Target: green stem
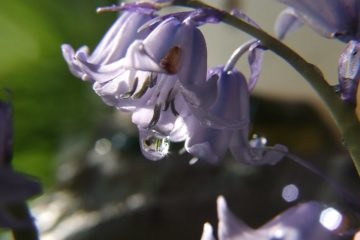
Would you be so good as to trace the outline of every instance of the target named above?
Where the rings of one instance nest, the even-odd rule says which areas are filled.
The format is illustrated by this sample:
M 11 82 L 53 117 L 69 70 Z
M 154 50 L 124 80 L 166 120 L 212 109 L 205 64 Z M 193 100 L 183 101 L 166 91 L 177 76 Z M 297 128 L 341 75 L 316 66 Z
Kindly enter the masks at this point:
M 262 30 L 257 28 L 242 20 L 226 12 L 217 9 L 197 0 L 175 0 L 173 4 L 195 8 L 208 8 L 219 12 L 223 17 L 222 21 L 234 27 L 243 31 L 260 40 L 263 46 L 272 51 L 283 59 L 302 75 L 318 94 L 329 111 L 337 126 L 341 134 L 343 143 L 348 150 L 357 170 L 357 171 L 360 176 L 360 124 L 353 107 L 345 104 L 341 100 L 334 91 L 333 87 L 328 84 L 320 70 L 314 65 L 305 61 L 302 57 L 280 41 L 270 35 Z

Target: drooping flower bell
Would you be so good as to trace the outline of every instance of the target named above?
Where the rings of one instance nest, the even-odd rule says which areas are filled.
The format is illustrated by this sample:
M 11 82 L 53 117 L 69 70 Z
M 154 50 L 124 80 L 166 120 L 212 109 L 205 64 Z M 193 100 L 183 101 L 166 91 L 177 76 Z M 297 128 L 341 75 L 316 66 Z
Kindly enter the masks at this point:
M 275 239 L 300 240 L 326 240 L 337 239 L 334 231 L 340 226 L 342 220 L 342 216 L 338 211 L 333 208 L 327 208 L 322 204 L 313 201 L 300 204 L 289 209 L 276 217 L 272 220 L 261 227 L 254 230 L 239 219 L 229 210 L 225 200 L 221 195 L 217 201 L 217 209 L 219 221 L 218 226 L 218 240 L 271 240 Z M 206 222 L 201 240 L 215 240 L 212 228 L 210 224 Z
M 199 97 L 199 104 L 195 106 L 193 101 L 188 101 L 192 114 L 185 118 L 185 122 L 188 129 L 189 136 L 185 142 L 185 149 L 194 156 L 200 159 L 205 159 L 213 163 L 216 163 L 223 158 L 228 149 L 239 162 L 252 165 L 275 164 L 285 156 L 287 151 L 286 147 L 279 145 L 272 147 L 267 147 L 266 142 L 255 139 L 249 141 L 250 115 L 249 107 L 250 105 L 249 95 L 250 93 L 245 76 L 235 69 L 227 70 L 226 67 L 221 66 L 212 68 L 208 71 L 207 83 L 212 87 L 207 88 L 208 92 Z
M 4 209 L 5 206 L 10 203 L 16 203 L 24 201 L 30 197 L 40 193 L 41 189 L 40 185 L 32 179 L 24 175 L 15 172 L 11 169 L 12 147 L 12 110 L 10 102 L 0 101 L 0 227 L 11 228 L 19 228 L 27 226 L 32 223 L 16 220 L 11 217 Z

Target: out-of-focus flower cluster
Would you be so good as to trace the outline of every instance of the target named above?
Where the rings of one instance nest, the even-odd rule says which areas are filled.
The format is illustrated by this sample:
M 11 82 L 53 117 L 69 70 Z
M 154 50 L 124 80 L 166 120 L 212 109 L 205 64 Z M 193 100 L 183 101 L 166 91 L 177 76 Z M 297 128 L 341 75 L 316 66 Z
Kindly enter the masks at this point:
M 335 38 L 348 44 L 340 56 L 338 66 L 338 77 L 339 83 L 336 90 L 340 93 L 341 99 L 350 104 L 356 104 L 356 97 L 360 75 L 360 27 L 359 23 L 360 19 L 360 1 L 356 0 L 319 0 L 315 1 L 309 0 L 279 0 L 290 7 L 286 9 L 279 15 L 275 25 L 275 30 L 278 37 L 282 40 L 287 33 L 294 31 L 305 23 L 321 35 L 328 38 Z
M 13 171 L 11 167 L 12 149 L 12 110 L 10 102 L 0 101 L 0 227 L 7 228 L 25 228 L 32 224 L 32 221 L 23 220 L 19 220 L 13 217 L 10 212 L 6 211 L 9 204 L 20 203 L 33 196 L 41 192 L 41 188 L 38 183 L 29 177 Z
M 221 195 L 217 200 L 217 211 L 219 220 L 217 232 L 218 240 L 273 240 L 277 239 L 286 240 L 303 240 L 336 239 L 339 230 L 344 222 L 343 216 L 339 211 L 334 208 L 326 206 L 318 202 L 312 201 L 299 204 L 285 211 L 264 225 L 257 229 L 253 229 L 239 219 L 230 211 L 224 198 Z M 212 228 L 209 223 L 205 223 L 201 240 L 215 240 Z
M 277 163 L 284 155 L 287 149 L 279 144 L 270 150 L 262 138 L 248 140 L 250 120 L 249 113 L 249 95 L 256 82 L 260 72 L 262 57 L 261 47 L 257 41 L 244 45 L 239 52 L 228 65 L 208 68 L 206 41 L 198 26 L 209 23 L 219 23 L 223 13 L 204 9 L 186 12 L 179 12 L 161 16 L 157 15 L 157 3 L 131 3 L 99 9 L 102 11 L 121 11 L 121 14 L 91 54 L 86 46 L 74 51 L 70 45 L 64 44 L 62 48 L 64 57 L 74 75 L 92 84 L 94 90 L 106 104 L 131 113 L 133 123 L 137 125 L 139 132 L 141 149 L 145 157 L 152 160 L 160 160 L 168 154 L 170 142 L 178 142 L 185 141 L 185 150 L 197 158 L 215 163 L 222 159 L 229 148 L 236 160 L 250 164 Z M 249 85 L 244 75 L 234 68 L 234 59 L 247 52 L 249 53 L 250 72 Z M 243 14 L 237 13 L 237 16 L 253 24 L 255 24 Z

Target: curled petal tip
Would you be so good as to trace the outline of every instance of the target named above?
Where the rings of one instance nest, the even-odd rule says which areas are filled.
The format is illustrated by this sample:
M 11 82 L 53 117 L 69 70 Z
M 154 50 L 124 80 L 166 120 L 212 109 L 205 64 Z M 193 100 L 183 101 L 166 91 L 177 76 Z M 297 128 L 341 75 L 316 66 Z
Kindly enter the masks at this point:
M 213 235 L 213 229 L 210 223 L 209 224 L 208 222 L 203 225 L 203 232 L 201 238 L 201 240 L 215 240 L 214 236 Z
M 275 25 L 275 34 L 278 39 L 283 40 L 287 34 L 295 31 L 303 25 L 303 23 L 298 17 L 295 12 L 293 8 L 287 8 L 280 13 L 276 20 Z

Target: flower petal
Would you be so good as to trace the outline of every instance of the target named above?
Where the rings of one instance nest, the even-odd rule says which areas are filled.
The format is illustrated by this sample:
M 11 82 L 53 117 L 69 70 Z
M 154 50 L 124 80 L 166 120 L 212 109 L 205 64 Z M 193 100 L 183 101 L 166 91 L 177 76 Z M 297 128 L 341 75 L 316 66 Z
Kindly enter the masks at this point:
M 213 231 L 212 227 L 209 223 L 205 223 L 203 227 L 203 232 L 201 238 L 201 240 L 215 240 L 214 236 L 213 235 Z
M 322 35 L 329 38 L 337 37 L 341 40 L 346 42 L 354 38 L 358 38 L 359 36 L 358 28 L 359 16 L 358 12 L 359 10 L 360 4 L 358 0 L 319 0 L 315 1 L 311 0 L 280 0 L 280 1 L 293 8 L 301 19 L 307 23 L 316 31 Z
M 229 210 L 226 202 L 223 196 L 219 196 L 217 200 L 217 211 L 219 220 L 218 225 L 218 236 L 219 240 L 235 239 L 241 235 L 251 235 L 254 230 L 252 229 L 243 222 L 233 215 L 233 213 Z M 250 240 L 254 239 L 255 240 L 255 238 L 245 238 Z
M 185 142 L 185 147 L 186 151 L 198 158 L 206 160 L 212 163 L 216 163 L 220 161 L 224 156 L 228 148 L 229 143 L 231 134 L 231 130 L 220 129 L 222 130 L 206 127 L 201 125 L 199 121 L 194 116 L 190 116 L 184 120 L 187 125 L 189 134 L 189 138 Z
M 284 10 L 278 15 L 278 16 L 275 23 L 275 36 L 280 40 L 284 39 L 286 35 L 290 33 L 295 31 L 303 25 L 302 19 L 301 21 L 296 14 L 295 10 L 292 8 L 288 8 Z
M 350 41 L 340 56 L 338 65 L 339 81 L 340 90 L 341 98 L 346 102 L 352 104 L 356 104 L 356 97 L 359 83 L 360 75 L 360 42 L 356 41 Z

